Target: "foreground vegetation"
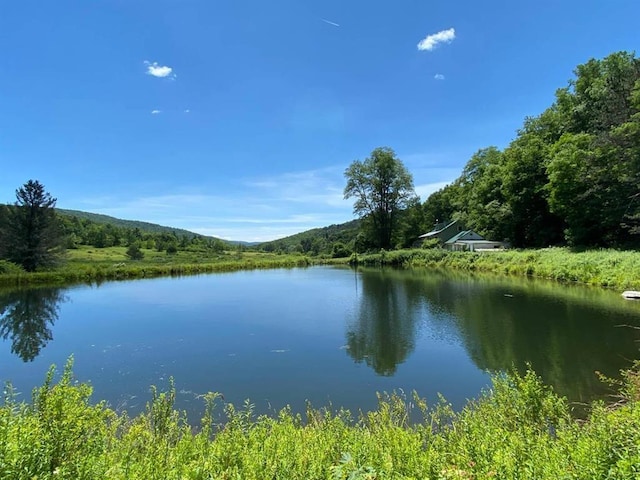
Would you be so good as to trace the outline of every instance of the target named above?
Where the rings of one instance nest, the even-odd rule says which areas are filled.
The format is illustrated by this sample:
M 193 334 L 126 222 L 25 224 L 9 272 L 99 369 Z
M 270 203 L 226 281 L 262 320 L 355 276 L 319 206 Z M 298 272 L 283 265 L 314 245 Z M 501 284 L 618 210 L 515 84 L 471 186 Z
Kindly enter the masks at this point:
M 535 250 L 513 250 L 486 252 L 453 252 L 437 248 L 425 249 L 402 250 L 363 255 L 353 255 L 350 263 L 373 266 L 420 267 L 443 268 L 477 272 L 545 278 L 563 282 L 577 282 L 595 286 L 623 289 L 640 289 L 640 251 L 595 250 L 575 252 L 567 248 L 558 247 Z
M 34 391 L 32 404 L 20 403 L 8 388 L 0 412 L 0 479 L 214 479 L 380 479 L 384 478 L 459 479 L 605 479 L 636 479 L 640 473 L 640 413 L 638 373 L 628 372 L 616 407 L 595 403 L 585 421 L 572 419 L 567 402 L 545 387 L 533 373 L 494 377 L 492 387 L 457 413 L 444 400 L 432 407 L 416 396 L 411 401 L 399 395 L 380 395 L 378 408 L 355 419 L 346 411 L 315 410 L 309 407 L 305 418 L 285 408 L 275 417 L 254 417 L 249 403 L 239 410 L 224 402 L 219 394 L 204 395 L 205 413 L 198 429 L 188 425 L 185 415 L 174 408 L 175 390 L 159 393 L 152 389 L 152 398 L 144 413 L 132 418 L 101 403 L 90 404 L 91 386 L 73 383 L 69 364 L 58 384 L 52 383 L 53 369 L 42 386 Z M 421 414 L 421 421 L 411 422 L 413 413 Z

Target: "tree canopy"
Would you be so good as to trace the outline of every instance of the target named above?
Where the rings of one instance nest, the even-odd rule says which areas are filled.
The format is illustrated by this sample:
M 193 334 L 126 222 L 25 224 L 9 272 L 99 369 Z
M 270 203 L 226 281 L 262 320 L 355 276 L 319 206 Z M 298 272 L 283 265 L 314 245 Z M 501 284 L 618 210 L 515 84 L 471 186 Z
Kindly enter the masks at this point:
M 20 265 L 29 272 L 55 264 L 61 257 L 63 250 L 63 236 L 59 228 L 54 208 L 56 201 L 45 189 L 43 185 L 37 181 L 30 180 L 16 191 L 16 201 L 13 207 L 7 208 L 0 219 L 0 257 Z
M 370 231 L 372 240 L 375 246 L 387 249 L 393 246 L 393 237 L 397 227 L 400 212 L 418 200 L 414 190 L 412 176 L 398 158 L 393 150 L 387 147 L 381 147 L 374 149 L 370 156 L 363 161 L 356 160 L 344 171 L 347 182 L 344 192 L 345 199 L 355 198 L 354 213 L 365 221 Z
M 566 87 L 556 91 L 556 101 L 537 117 L 527 118 L 515 139 L 502 151 L 494 147 L 480 150 L 470 159 L 461 176 L 445 189 L 430 196 L 423 207 L 425 217 L 443 212 L 464 220 L 467 225 L 480 233 L 497 240 L 509 240 L 516 247 L 537 247 L 561 244 L 580 246 L 619 247 L 640 245 L 640 146 L 640 59 L 627 52 L 616 52 L 600 60 L 592 59 L 576 68 L 575 77 Z

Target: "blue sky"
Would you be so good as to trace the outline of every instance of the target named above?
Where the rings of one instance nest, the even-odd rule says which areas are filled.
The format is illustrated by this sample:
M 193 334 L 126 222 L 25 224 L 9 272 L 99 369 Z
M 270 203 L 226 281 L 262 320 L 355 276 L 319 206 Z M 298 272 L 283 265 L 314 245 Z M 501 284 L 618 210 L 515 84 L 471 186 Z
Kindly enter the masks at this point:
M 38 179 L 58 200 L 58 206 L 169 225 L 228 239 L 262 241 L 352 219 L 352 202 L 343 200 L 344 170 L 354 159 L 364 159 L 376 146 L 391 146 L 412 173 L 421 199 L 456 178 L 474 151 L 492 145 L 502 148 L 513 139 L 524 118 L 541 112 L 552 103 L 555 90 L 566 85 L 576 65 L 621 50 L 635 51 L 640 45 L 640 2 L 636 0 L 447 1 L 305 0 L 93 0 L 59 1 L 1 0 L 0 5 L 0 202 L 14 202 L 14 190 L 29 179 Z

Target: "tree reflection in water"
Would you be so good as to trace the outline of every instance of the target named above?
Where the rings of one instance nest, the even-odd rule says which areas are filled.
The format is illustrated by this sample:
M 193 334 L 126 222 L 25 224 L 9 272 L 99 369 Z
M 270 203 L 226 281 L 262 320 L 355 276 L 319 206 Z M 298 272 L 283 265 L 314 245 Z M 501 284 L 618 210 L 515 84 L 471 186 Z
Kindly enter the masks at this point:
M 424 328 L 431 336 L 446 337 L 465 348 L 469 357 L 479 369 L 500 372 L 515 368 L 523 372 L 530 366 L 561 394 L 573 401 L 586 402 L 609 393 L 607 385 L 602 382 L 596 372 L 615 378 L 619 371 L 630 367 L 633 359 L 638 358 L 640 341 L 640 311 L 635 304 L 623 301 L 619 295 L 605 290 L 522 279 L 505 279 L 421 270 L 412 271 L 374 270 L 365 269 L 356 274 L 362 286 L 358 310 L 350 323 L 346 334 L 350 355 L 358 362 L 364 361 L 380 375 L 393 375 L 398 365 L 406 360 L 415 349 L 417 333 Z
M 59 309 L 59 304 L 67 300 L 61 288 L 39 288 L 35 289 L 14 290 L 6 292 L 0 292 L 0 338 L 12 341 L 11 351 L 25 362 L 33 361 L 52 338 L 52 333 L 50 327 L 58 319 Z
M 417 306 L 415 292 L 411 292 L 411 286 L 416 283 L 398 281 L 398 277 L 389 272 L 382 270 L 361 275 L 362 294 L 356 318 L 349 325 L 347 335 L 348 352 L 356 362 L 365 362 L 379 375 L 390 376 L 395 373 L 398 365 L 404 362 L 415 347 L 416 316 L 414 310 Z

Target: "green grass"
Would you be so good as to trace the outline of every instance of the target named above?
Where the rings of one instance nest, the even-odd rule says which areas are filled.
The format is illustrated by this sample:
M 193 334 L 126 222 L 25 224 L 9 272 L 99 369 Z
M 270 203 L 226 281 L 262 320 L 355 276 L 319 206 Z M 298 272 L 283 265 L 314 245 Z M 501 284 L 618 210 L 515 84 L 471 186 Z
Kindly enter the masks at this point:
M 573 282 L 596 286 L 623 289 L 640 289 L 640 251 L 594 250 L 582 252 L 574 252 L 566 248 L 549 248 L 537 250 L 511 250 L 481 253 L 465 252 L 451 252 L 441 249 L 408 249 L 352 256 L 351 263 L 368 266 L 390 266 L 408 268 L 422 267 L 452 269 L 463 271 L 482 272 L 503 275 L 536 277 L 565 282 Z M 305 266 L 317 263 L 346 264 L 350 259 L 335 259 L 307 257 L 301 254 L 281 254 L 250 251 L 229 251 L 221 253 L 206 251 L 180 251 L 172 255 L 143 248 L 144 258 L 138 261 L 130 261 L 125 254 L 126 247 L 99 248 L 83 246 L 68 251 L 63 265 L 50 271 L 27 273 L 7 262 L 0 262 L 0 285 L 9 286 L 87 282 L 230 271 L 249 269 Z
M 185 414 L 174 409 L 175 390 L 153 392 L 145 412 L 133 418 L 115 412 L 103 403 L 91 404 L 89 385 L 74 383 L 69 364 L 59 382 L 54 384 L 51 370 L 43 386 L 35 390 L 31 404 L 18 402 L 8 388 L 0 412 L 0 479 L 215 479 L 489 479 L 637 479 L 640 474 L 640 405 L 638 397 L 637 373 L 629 373 L 621 391 L 622 401 L 614 407 L 596 403 L 585 420 L 572 419 L 567 402 L 542 384 L 534 374 L 495 376 L 492 387 L 457 413 L 444 401 L 429 407 L 419 397 L 407 398 L 397 394 L 379 395 L 379 407 L 354 419 L 349 412 L 309 409 L 304 417 L 285 409 L 271 417 L 254 415 L 250 402 L 238 409 L 213 393 L 204 396 L 205 413 L 199 427 L 188 425 Z M 422 421 L 410 423 L 413 409 L 421 413 Z
M 574 252 L 566 248 L 548 248 L 536 250 L 513 250 L 477 253 L 473 252 L 451 252 L 441 249 L 421 249 L 392 251 L 360 256 L 351 260 L 363 265 L 385 265 L 401 267 L 420 267 L 441 268 L 506 275 L 526 276 L 543 278 L 564 282 L 575 282 L 589 285 L 622 289 L 640 289 L 640 251 L 594 250 L 582 252 Z
M 283 255 L 253 252 L 244 252 L 236 251 L 217 253 L 202 251 L 180 251 L 172 255 L 143 248 L 144 259 L 135 261 L 129 260 L 125 253 L 127 247 L 116 247 L 100 248 L 81 246 L 80 248 L 67 251 L 64 263 L 57 268 L 47 271 L 28 273 L 14 267 L 10 270 L 7 266 L 5 274 L 0 264 L 0 285 L 9 286 L 19 286 L 45 284 L 62 284 L 84 282 L 98 282 L 106 280 L 115 280 L 196 274 L 200 273 L 223 272 L 252 269 L 308 266 L 311 260 L 302 255 Z

